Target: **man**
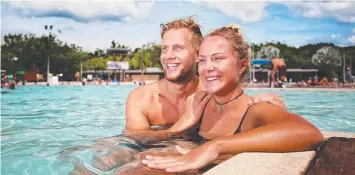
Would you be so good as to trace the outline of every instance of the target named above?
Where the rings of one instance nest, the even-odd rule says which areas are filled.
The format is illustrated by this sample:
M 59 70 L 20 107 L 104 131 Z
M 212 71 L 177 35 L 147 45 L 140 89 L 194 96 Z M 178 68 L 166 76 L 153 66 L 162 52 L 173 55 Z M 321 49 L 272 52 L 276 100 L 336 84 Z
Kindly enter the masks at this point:
M 286 73 L 286 65 L 284 61 L 284 59 L 280 58 L 273 58 L 271 61 L 271 72 L 270 76 L 271 80 L 270 82 L 270 86 L 271 88 L 273 84 L 275 88 L 276 87 L 281 87 L 281 86 L 277 80 L 277 76 L 276 78 L 275 75 L 278 70 L 280 71 L 280 75 L 279 76 L 282 82 L 287 82 Z

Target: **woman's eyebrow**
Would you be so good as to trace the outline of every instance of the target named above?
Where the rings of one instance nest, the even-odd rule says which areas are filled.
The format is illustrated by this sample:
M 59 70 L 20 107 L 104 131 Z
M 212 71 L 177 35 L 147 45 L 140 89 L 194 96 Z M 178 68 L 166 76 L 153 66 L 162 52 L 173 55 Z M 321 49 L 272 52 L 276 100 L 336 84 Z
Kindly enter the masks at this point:
M 213 55 L 211 56 L 221 55 L 225 56 L 226 54 L 218 52 L 218 53 L 211 54 Z M 198 57 L 206 57 L 203 55 L 198 55 Z
M 219 53 L 221 52 L 212 54 L 212 56 L 219 55 L 219 54 L 225 56 L 225 54 L 223 53 Z

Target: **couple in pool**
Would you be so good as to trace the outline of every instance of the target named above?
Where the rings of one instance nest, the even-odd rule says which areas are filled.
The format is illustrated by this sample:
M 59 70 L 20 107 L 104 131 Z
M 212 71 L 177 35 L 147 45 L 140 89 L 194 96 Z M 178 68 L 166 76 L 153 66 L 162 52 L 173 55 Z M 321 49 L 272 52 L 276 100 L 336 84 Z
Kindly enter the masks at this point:
M 241 27 L 229 25 L 213 30 L 203 37 L 198 24 L 191 18 L 176 20 L 161 26 L 162 47 L 161 60 L 165 74 L 165 78 L 155 83 L 140 87 L 132 91 L 128 97 L 126 107 L 126 123 L 124 135 L 142 141 L 149 141 L 163 139 L 167 139 L 177 133 L 181 133 L 192 128 L 196 129 L 197 134 L 202 140 L 202 144 L 192 149 L 181 146 L 176 146 L 175 154 L 163 152 L 152 152 L 148 151 L 138 154 L 140 167 L 154 171 L 167 172 L 180 172 L 193 171 L 203 168 L 220 159 L 225 155 L 234 155 L 244 152 L 284 152 L 303 151 L 315 149 L 323 140 L 323 136 L 317 128 L 301 117 L 287 111 L 281 99 L 277 96 L 269 94 L 252 97 L 246 94 L 241 86 L 248 74 L 249 69 L 250 47 L 243 39 Z M 117 159 L 124 159 L 117 154 L 115 158 L 109 157 L 106 162 L 109 169 L 117 166 Z M 153 130 L 151 126 L 169 125 L 173 126 L 163 130 Z M 116 172 L 130 172 L 127 169 Z M 138 167 L 137 163 L 130 168 Z M 130 166 L 128 162 L 124 167 Z

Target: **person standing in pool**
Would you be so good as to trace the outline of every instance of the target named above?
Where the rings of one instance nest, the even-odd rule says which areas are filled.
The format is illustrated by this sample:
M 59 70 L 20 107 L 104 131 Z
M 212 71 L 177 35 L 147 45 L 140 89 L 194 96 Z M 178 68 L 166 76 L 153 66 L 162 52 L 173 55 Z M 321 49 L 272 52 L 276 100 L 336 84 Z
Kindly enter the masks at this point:
M 151 168 L 164 169 L 169 172 L 182 172 L 190 170 L 197 170 L 213 162 L 223 155 L 230 154 L 237 154 L 245 152 L 289 152 L 313 150 L 318 147 L 324 138 L 320 131 L 313 125 L 301 117 L 296 114 L 290 113 L 279 106 L 266 103 L 250 104 L 249 101 L 251 97 L 245 93 L 241 85 L 248 74 L 250 53 L 250 46 L 243 40 L 241 27 L 233 25 L 227 25 L 227 26 L 216 29 L 207 34 L 201 45 L 198 58 L 199 66 L 198 70 L 203 84 L 207 92 L 213 96 L 207 103 L 198 123 L 198 132 L 201 138 L 205 143 L 190 151 L 177 146 L 177 150 L 184 155 L 164 157 L 146 155 L 146 159 L 141 162 Z

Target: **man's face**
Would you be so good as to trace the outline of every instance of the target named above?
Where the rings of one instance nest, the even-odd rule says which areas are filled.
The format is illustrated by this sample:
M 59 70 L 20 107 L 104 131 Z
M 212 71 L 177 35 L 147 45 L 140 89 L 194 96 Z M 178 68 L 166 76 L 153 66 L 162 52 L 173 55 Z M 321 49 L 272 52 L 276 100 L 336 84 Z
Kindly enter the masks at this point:
M 165 73 L 165 77 L 168 81 L 177 82 L 182 81 L 192 73 L 194 65 L 197 55 L 196 51 L 193 47 L 192 38 L 191 32 L 185 28 L 180 28 L 178 29 L 171 29 L 166 32 L 163 37 L 162 42 L 161 62 Z

